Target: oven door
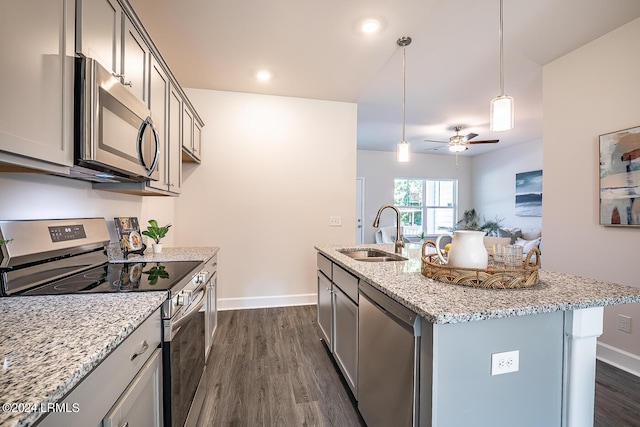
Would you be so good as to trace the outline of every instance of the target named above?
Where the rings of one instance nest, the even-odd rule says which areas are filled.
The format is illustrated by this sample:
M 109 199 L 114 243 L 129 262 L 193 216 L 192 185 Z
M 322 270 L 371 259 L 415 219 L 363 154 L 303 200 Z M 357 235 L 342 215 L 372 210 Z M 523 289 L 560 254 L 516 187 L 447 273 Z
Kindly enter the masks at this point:
M 89 58 L 81 59 L 83 96 L 81 100 L 82 110 L 79 150 L 77 163 L 88 168 L 96 168 L 120 174 L 137 181 L 158 180 L 159 174 L 157 167 L 160 151 L 158 134 L 150 117 L 150 111 L 144 103 L 137 98 L 113 76 L 96 61 Z
M 205 320 L 204 313 L 200 311 L 206 301 L 206 288 L 202 286 L 192 293 L 191 303 L 178 310 L 173 318 L 164 320 L 163 356 L 164 378 L 164 427 L 181 427 L 195 424 L 203 404 L 203 395 L 206 388 L 204 372 L 205 366 Z

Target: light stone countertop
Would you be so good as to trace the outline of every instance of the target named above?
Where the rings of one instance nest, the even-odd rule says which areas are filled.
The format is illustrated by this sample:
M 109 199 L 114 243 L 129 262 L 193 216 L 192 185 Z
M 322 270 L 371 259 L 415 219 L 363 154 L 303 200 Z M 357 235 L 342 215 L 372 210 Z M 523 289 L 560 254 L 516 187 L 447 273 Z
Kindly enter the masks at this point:
M 16 297 L 0 298 L 0 360 L 2 367 L 0 374 L 0 404 L 13 403 L 44 404 L 58 402 L 101 362 L 167 299 L 167 291 L 149 292 Z M 141 262 L 206 261 L 218 253 L 219 247 L 165 248 L 161 254 L 153 254 L 150 247 L 144 256 L 132 255 L 127 259 L 123 258 L 119 250 L 114 251 L 112 245 L 109 252 L 111 262 Z M 0 411 L 0 427 L 24 427 L 34 425 L 44 413 L 21 413 Z
M 181 261 L 206 261 L 218 253 L 220 247 L 164 247 L 161 254 L 154 254 L 150 245 L 146 250 L 144 255 L 131 254 L 126 260 L 122 255 L 119 246 L 116 244 L 109 247 L 109 261 L 115 263 L 140 262 L 158 262 Z
M 166 300 L 167 292 L 140 292 L 135 293 L 86 294 L 78 295 L 34 296 L 0 298 L 0 360 L 2 364 L 0 379 L 0 404 L 22 403 L 38 405 L 58 402 L 103 360 Z M 0 427 L 20 427 L 31 426 L 44 414 L 40 412 L 7 412 L 3 409 L 0 413 Z
M 483 289 L 434 281 L 421 274 L 421 244 L 408 244 L 403 253 L 410 260 L 395 262 L 367 262 L 357 261 L 337 251 L 339 249 L 375 248 L 394 253 L 394 244 L 368 244 L 346 246 L 314 246 L 317 250 L 337 264 L 364 280 L 432 323 L 440 324 L 465 322 L 518 316 L 640 302 L 640 288 L 611 283 L 545 270 L 540 270 L 540 282 L 534 287 L 522 289 L 504 290 Z

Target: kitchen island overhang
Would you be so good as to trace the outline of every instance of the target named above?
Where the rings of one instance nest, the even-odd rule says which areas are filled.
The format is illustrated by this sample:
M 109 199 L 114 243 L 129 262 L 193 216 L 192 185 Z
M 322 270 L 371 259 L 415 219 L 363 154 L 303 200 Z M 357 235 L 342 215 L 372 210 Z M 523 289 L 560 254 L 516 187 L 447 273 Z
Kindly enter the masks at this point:
M 393 253 L 393 245 L 370 245 L 319 245 L 315 247 L 318 252 L 422 317 L 422 332 L 420 382 L 420 425 L 431 426 L 489 422 L 493 425 L 508 425 L 516 420 L 519 426 L 533 425 L 584 426 L 593 424 L 596 339 L 602 334 L 603 306 L 640 302 L 640 289 L 546 270 L 540 270 L 540 283 L 532 288 L 509 290 L 491 290 L 441 283 L 421 276 L 421 246 L 409 244 L 403 253 L 407 261 L 373 263 L 357 261 L 343 254 L 339 250 L 374 248 Z M 506 375 L 491 375 L 491 354 L 519 350 L 519 370 Z

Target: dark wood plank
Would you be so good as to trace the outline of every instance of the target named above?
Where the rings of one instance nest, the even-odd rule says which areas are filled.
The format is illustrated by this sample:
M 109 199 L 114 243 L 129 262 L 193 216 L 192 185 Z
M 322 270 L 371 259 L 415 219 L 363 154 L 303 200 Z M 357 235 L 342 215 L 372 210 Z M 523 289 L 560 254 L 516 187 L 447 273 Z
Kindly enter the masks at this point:
M 640 378 L 598 360 L 596 366 L 596 376 L 594 422 L 595 427 L 640 427 Z

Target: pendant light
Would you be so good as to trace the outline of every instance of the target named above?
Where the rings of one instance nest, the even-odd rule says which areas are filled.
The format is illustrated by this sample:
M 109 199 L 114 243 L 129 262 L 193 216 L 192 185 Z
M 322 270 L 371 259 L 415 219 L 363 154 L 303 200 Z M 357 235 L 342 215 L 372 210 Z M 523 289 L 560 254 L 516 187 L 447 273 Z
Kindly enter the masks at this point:
M 406 90 L 406 47 L 412 42 L 412 38 L 404 36 L 397 40 L 397 45 L 403 47 L 403 90 L 402 113 L 402 141 L 397 146 L 397 162 L 408 162 L 410 159 L 410 145 L 405 138 L 405 112 Z
M 499 78 L 500 82 L 500 95 L 491 101 L 490 122 L 490 131 L 502 131 L 514 128 L 514 102 L 513 98 L 504 94 L 504 60 L 503 37 L 503 0 L 500 0 L 499 38 L 500 70 Z

